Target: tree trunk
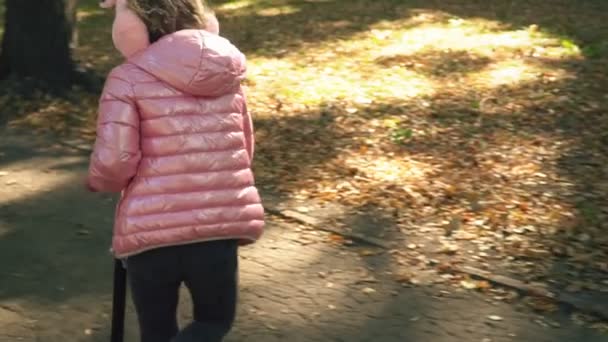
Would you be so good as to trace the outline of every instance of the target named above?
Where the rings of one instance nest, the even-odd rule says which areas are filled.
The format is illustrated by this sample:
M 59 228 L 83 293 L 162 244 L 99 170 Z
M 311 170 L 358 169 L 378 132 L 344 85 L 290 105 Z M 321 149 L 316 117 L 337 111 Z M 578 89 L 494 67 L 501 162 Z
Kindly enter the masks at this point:
M 70 46 L 72 49 L 78 47 L 79 42 L 79 38 L 77 20 L 77 10 L 78 0 L 65 0 L 66 13 L 72 32 L 71 42 Z
M 73 17 L 68 16 L 68 9 L 76 8 L 69 2 L 73 0 L 6 0 L 5 25 L 5 31 L 0 53 L 0 78 L 15 76 L 21 78 L 31 78 L 56 86 L 66 85 L 72 82 L 74 75 L 74 64 L 71 56 L 70 43 L 72 39 L 72 27 Z M 71 7 L 65 6 L 67 1 Z

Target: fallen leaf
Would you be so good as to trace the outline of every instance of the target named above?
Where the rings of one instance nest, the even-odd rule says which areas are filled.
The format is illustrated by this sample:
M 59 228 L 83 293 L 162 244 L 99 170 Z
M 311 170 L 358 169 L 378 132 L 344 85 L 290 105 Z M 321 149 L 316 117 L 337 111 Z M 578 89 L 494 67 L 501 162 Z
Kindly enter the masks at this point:
M 580 292 L 583 288 L 583 284 L 581 283 L 574 283 L 569 285 L 564 289 L 568 292 Z
M 585 243 L 590 241 L 592 237 L 590 236 L 592 235 L 585 233 L 583 233 L 577 236 L 577 238 L 578 241 Z
M 330 242 L 331 241 L 335 243 L 341 244 L 345 243 L 345 238 L 341 235 L 333 233 L 329 235 Z
M 487 281 L 478 281 L 477 284 L 477 288 L 480 290 L 488 290 L 492 288 L 491 284 Z
M 545 328 L 548 328 L 549 326 L 544 320 L 540 319 L 535 319 L 534 322 L 541 326 Z
M 456 231 L 460 229 L 462 221 L 462 217 L 457 216 L 457 217 L 452 218 L 448 225 L 445 228 L 445 234 L 446 236 L 450 236 Z
M 544 258 L 549 257 L 551 256 L 551 252 L 547 250 L 539 248 L 528 248 L 524 250 L 523 254 L 528 257 L 533 258 Z
M 366 249 L 360 252 L 360 255 L 366 257 L 370 256 L 374 256 L 380 254 L 380 252 L 375 251 Z
M 527 305 L 536 311 L 540 312 L 549 313 L 556 312 L 559 308 L 555 301 L 544 297 L 527 297 L 524 301 Z
M 367 287 L 362 290 L 363 293 L 368 294 L 376 293 L 376 290 L 372 288 L 368 287 Z
M 472 233 L 462 231 L 458 231 L 454 236 L 454 239 L 457 240 L 468 240 L 468 241 L 477 239 L 478 237 L 479 239 L 479 235 Z
M 477 289 L 478 286 L 476 282 L 468 280 L 462 280 L 460 283 L 460 284 L 463 288 L 471 290 L 473 289 Z
M 369 283 L 376 283 L 379 281 L 373 276 L 369 276 L 367 277 L 366 277 L 357 281 L 356 280 L 356 284 Z
M 454 267 L 451 263 L 447 262 L 441 262 L 443 263 L 439 263 L 437 266 L 438 271 L 442 273 L 449 273 L 454 271 Z
M 561 324 L 558 322 L 551 320 L 546 319 L 546 321 L 551 327 L 556 328 L 561 328 Z
M 412 276 L 409 274 L 401 274 L 396 277 L 396 281 L 402 284 L 410 283 Z
M 437 251 L 439 253 L 453 255 L 451 254 L 456 254 L 460 249 L 460 248 L 457 244 L 451 243 L 444 243 L 441 248 Z
M 275 331 L 278 329 L 273 325 L 266 323 L 265 326 L 269 329 Z
M 600 322 L 592 324 L 591 323 L 590 328 L 598 331 L 603 334 L 608 334 L 608 323 L 604 322 Z

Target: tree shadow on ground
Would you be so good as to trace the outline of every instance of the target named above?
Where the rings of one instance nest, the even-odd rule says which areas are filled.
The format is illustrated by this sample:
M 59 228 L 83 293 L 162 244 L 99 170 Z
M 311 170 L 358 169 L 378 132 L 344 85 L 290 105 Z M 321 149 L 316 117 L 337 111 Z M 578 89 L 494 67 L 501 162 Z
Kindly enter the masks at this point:
M 492 60 L 485 56 L 477 56 L 466 51 L 431 51 L 423 53 L 416 53 L 412 55 L 396 55 L 381 57 L 376 60 L 378 64 L 388 68 L 397 66 L 402 67 L 411 68 L 420 73 L 434 77 L 444 77 L 453 74 L 465 74 L 479 71 L 490 64 Z
M 43 303 L 62 301 L 85 294 L 107 293 L 110 266 L 105 257 L 108 251 L 113 205 L 112 197 L 86 194 L 82 185 L 88 161 L 78 154 L 71 154 L 67 151 L 41 149 L 31 150 L 21 145 L 14 149 L 2 143 L 2 150 L 8 152 L 0 165 L 8 173 L 3 179 L 12 185 L 4 189 L 5 193 L 0 208 L 3 226 L 8 227 L 8 233 L 2 236 L 0 252 L 3 260 L 18 260 L 18 262 L 5 262 L 3 266 L 1 300 L 10 297 L 39 297 Z M 101 274 L 90 274 L 91 269 L 104 270 Z M 28 173 L 19 176 L 24 169 Z
M 1 333 L 26 338 L 47 340 L 96 341 L 107 340 L 110 305 L 112 260 L 107 252 L 110 240 L 111 222 L 114 202 L 111 196 L 85 194 L 80 183 L 86 169 L 87 159 L 66 151 L 62 157 L 58 150 L 49 152 L 34 144 L 3 141 L 2 151 L 11 151 L 1 168 L 9 171 L 9 178 L 20 181 L 10 191 L 21 195 L 0 204 L 0 227 L 6 228 L 0 238 L 0 257 L 4 260 L 0 274 L 2 310 L 9 308 L 20 315 L 23 322 Z M 308 262 L 332 269 L 341 267 L 351 269 L 352 264 L 336 257 L 333 250 L 319 250 L 313 261 L 305 259 L 298 265 L 309 272 Z M 299 296 L 305 296 L 304 300 L 313 297 L 313 291 L 323 291 L 324 287 L 317 288 L 315 284 L 300 284 L 301 277 L 293 277 L 290 283 L 278 279 L 277 275 L 278 286 L 272 290 L 289 290 L 292 286 L 303 286 L 304 294 L 285 298 L 287 303 Z M 243 305 L 254 303 L 265 305 L 270 302 L 260 303 L 254 297 L 269 295 L 245 283 Z M 257 325 L 252 326 L 245 323 L 237 329 L 266 341 L 265 337 L 275 334 Z M 302 340 L 315 340 L 315 333 L 310 326 L 299 325 L 300 332 L 286 331 L 287 336 L 307 336 Z M 287 255 L 271 255 L 267 263 L 277 263 L 277 269 L 289 272 L 284 263 L 276 262 Z M 357 292 L 351 296 L 361 297 L 350 304 L 357 319 L 365 321 L 366 317 L 358 315 L 357 304 L 365 297 Z M 386 269 L 390 265 L 375 259 L 368 268 Z M 409 307 L 416 305 L 422 310 L 424 298 L 409 298 Z M 35 173 L 36 183 L 27 177 L 15 178 L 23 170 Z M 267 240 L 265 246 L 256 253 L 271 253 L 275 250 Z M 299 248 L 287 250 L 294 258 L 301 254 Z M 249 312 L 242 308 L 241 315 L 245 321 L 251 319 Z M 129 324 L 128 337 L 134 337 L 135 325 Z M 341 318 L 334 323 L 344 327 L 348 322 Z M 253 267 L 244 271 L 250 275 L 258 275 Z M 338 335 L 348 336 L 348 331 L 335 330 Z M 381 301 L 375 304 L 375 310 L 380 313 Z M 273 278 L 273 273 L 267 273 L 262 279 Z M 86 336 L 85 329 L 91 329 L 93 336 Z M 266 290 L 269 284 L 260 283 Z M 131 311 L 129 322 L 134 323 Z M 272 234 L 272 225 L 268 234 Z M 294 322 L 285 322 L 286 326 Z
M 600 259 L 608 250 L 608 241 L 604 237 L 606 209 L 605 204 L 608 199 L 608 189 L 603 185 L 607 176 L 604 160 L 608 149 L 605 131 L 608 126 L 608 117 L 602 109 L 607 105 L 605 99 L 596 99 L 601 90 L 608 85 L 607 80 L 597 74 L 598 65 L 590 61 L 549 61 L 549 65 L 566 70 L 576 76 L 555 84 L 533 83 L 513 89 L 504 89 L 496 93 L 495 98 L 508 102 L 516 98 L 522 89 L 531 93 L 542 91 L 547 93 L 559 89 L 559 96 L 548 96 L 539 101 L 525 101 L 523 106 L 510 114 L 502 113 L 488 115 L 478 111 L 454 106 L 454 102 L 436 103 L 434 118 L 436 126 L 442 126 L 457 134 L 454 141 L 465 141 L 463 145 L 446 149 L 435 141 L 412 139 L 411 146 L 405 148 L 411 153 L 419 153 L 420 147 L 436 157 L 441 153 L 449 153 L 455 163 L 444 167 L 454 171 L 464 168 L 480 171 L 478 184 L 485 183 L 493 187 L 485 189 L 490 193 L 504 183 L 527 194 L 522 199 L 527 203 L 519 209 L 534 211 L 542 199 L 552 203 L 551 197 L 560 199 L 555 204 L 564 206 L 575 213 L 574 217 L 564 216 L 557 220 L 547 212 L 539 213 L 539 219 L 531 223 L 538 231 L 524 233 L 532 235 L 535 242 L 553 256 L 551 264 L 537 264 L 539 270 L 529 264 L 531 260 L 546 259 L 541 255 L 525 252 L 530 246 L 505 243 L 504 249 L 521 248 L 513 264 L 528 264 L 529 274 L 518 271 L 514 273 L 532 280 L 548 281 L 562 289 L 572 282 L 583 284 L 582 289 L 597 290 L 595 284 L 605 278 L 607 269 Z M 537 157 L 545 160 L 535 176 L 521 178 L 519 184 L 513 176 L 496 178 L 497 167 L 486 168 L 492 164 L 510 161 L 501 159 L 500 154 L 486 153 L 501 144 L 509 147 L 515 151 L 519 148 L 529 148 L 537 151 Z M 557 157 L 542 152 L 544 148 L 551 149 L 551 141 L 562 141 L 562 145 L 556 148 Z M 501 234 L 506 238 L 513 233 L 503 230 Z M 498 222 L 494 229 L 504 229 Z M 524 226 L 524 222 L 514 223 Z
M 0 204 L 0 257 L 4 260 L 0 277 L 0 300 L 28 320 L 43 322 L 36 326 L 37 330 L 60 334 L 83 330 L 82 326 L 96 320 L 101 320 L 100 315 L 109 313 L 109 297 L 111 293 L 111 258 L 108 252 L 110 241 L 115 196 L 86 194 L 82 184 L 88 163 L 87 154 L 79 149 L 70 149 L 61 140 L 48 136 L 29 137 L 29 132 L 7 130 L 2 131 L 0 142 L 0 168 L 3 172 L 0 181 L 8 183 L 0 197 L 4 197 Z M 293 124 L 300 124 L 308 127 L 316 125 L 301 118 L 289 118 L 284 121 L 276 120 L 266 125 L 288 130 L 283 133 L 288 135 Z M 320 164 L 333 153 L 331 144 L 327 144 L 325 153 L 311 161 L 310 167 Z M 61 316 L 71 317 L 76 315 L 77 319 L 56 329 L 52 328 Z M 280 163 L 282 158 L 294 157 L 290 154 L 276 156 Z M 305 139 L 302 135 L 291 135 L 290 139 Z M 289 172 L 307 172 L 294 169 Z M 104 329 L 95 325 L 93 329 Z
M 64 163 L 61 156 L 46 156 L 42 152 L 36 158 L 4 165 L 3 169 L 11 172 L 2 180 L 10 179 L 16 182 L 4 189 L 0 203 L 0 225 L 4 228 L 0 240 L 0 256 L 3 260 L 0 275 L 0 303 L 20 316 L 19 323 L 7 326 L 0 334 L 52 340 L 66 339 L 77 341 L 79 336 L 83 336 L 85 329 L 97 329 L 96 322 L 108 318 L 111 290 L 112 260 L 108 252 L 110 237 L 113 202 L 111 198 L 86 195 L 82 188 L 83 170 L 86 170 L 86 162 L 80 162 L 70 159 Z M 17 177 L 21 170 L 27 170 L 25 177 Z
M 258 186 L 270 190 L 283 191 L 282 185 L 288 183 L 292 184 L 301 179 L 313 179 L 321 170 L 324 165 L 339 153 L 340 144 L 348 143 L 348 140 L 340 128 L 333 124 L 331 115 L 314 109 L 309 112 L 299 113 L 293 116 L 265 118 L 256 119 L 255 124 L 257 142 L 256 147 L 255 168 Z
M 293 339 L 304 341 L 407 341 L 411 342 L 430 341 L 452 341 L 457 338 L 467 340 L 488 338 L 501 342 L 511 340 L 514 335 L 523 340 L 555 341 L 560 340 L 600 341 L 602 336 L 589 330 L 573 328 L 546 330 L 537 328 L 527 312 L 516 312 L 509 303 L 489 303 L 484 295 L 459 291 L 442 285 L 429 283 L 423 286 L 404 289 L 397 280 L 400 269 L 394 266 L 394 253 L 383 252 L 368 255 L 368 246 L 335 247 L 326 241 L 307 244 L 292 250 L 284 249 L 281 245 L 293 238 L 293 230 L 288 228 L 277 236 L 271 236 L 261 242 L 257 260 L 245 259 L 242 264 L 243 269 L 254 270 L 257 277 L 253 278 L 249 275 L 243 276 L 242 307 L 236 328 L 227 341 L 246 339 L 270 341 Z M 488 324 L 486 316 L 501 315 L 507 324 L 500 326 Z M 559 322 L 571 326 L 565 318 L 558 315 Z M 278 257 L 285 261 L 281 263 L 274 262 Z M 303 241 L 296 237 L 296 244 Z M 281 311 L 281 315 L 271 314 Z M 416 276 L 426 271 L 422 270 Z
M 354 114 L 337 105 L 328 114 L 322 108 L 308 112 L 303 117 L 331 118 L 327 124 L 298 133 L 306 124 L 298 117 L 286 120 L 291 128 L 279 128 L 271 120 L 262 123 L 262 131 L 271 126 L 275 130 L 262 133 L 261 147 L 272 140 L 284 150 L 272 158 L 275 163 L 263 163 L 262 170 L 288 165 L 285 177 L 268 177 L 268 181 L 285 188 L 309 190 L 319 186 L 314 174 L 324 169 L 338 170 L 334 180 L 352 182 L 373 177 L 373 171 L 363 168 L 354 170 L 341 160 L 346 154 L 379 147 L 371 157 L 413 158 L 430 164 L 432 170 L 415 190 L 420 198 L 412 197 L 408 191 L 402 191 L 402 202 L 411 204 L 410 208 L 400 209 L 396 216 L 417 217 L 410 225 L 414 231 L 418 222 L 427 220 L 437 222 L 454 220 L 454 215 L 464 215 L 463 231 L 479 234 L 489 250 L 485 267 L 529 281 L 542 281 L 562 290 L 573 283 L 585 290 L 596 290 L 606 275 L 606 267 L 601 256 L 606 252 L 608 244 L 604 235 L 606 211 L 604 207 L 608 196 L 604 158 L 607 154 L 606 134 L 608 122 L 604 110 L 607 100 L 598 96 L 607 85 L 600 61 L 591 60 L 531 58 L 525 61 L 533 66 L 563 72 L 563 79 L 553 79 L 550 73 L 540 73 L 531 79 L 487 89 L 481 94 L 463 88 L 453 93 L 443 92 L 423 98 L 425 105 L 413 98 L 359 106 Z M 359 203 L 341 199 L 356 212 L 376 208 L 384 214 L 391 214 L 391 203 L 386 201 L 386 189 L 399 192 L 404 183 L 388 182 L 373 188 L 365 188 L 367 200 Z M 339 218 L 373 236 L 380 233 L 385 227 L 374 230 L 369 223 L 356 224 L 363 217 L 354 215 Z M 372 134 L 362 122 L 387 120 L 398 123 L 398 127 L 376 128 Z M 281 149 L 268 145 L 262 148 L 262 156 Z M 403 135 L 395 142 L 395 133 L 411 129 L 411 136 Z M 505 253 L 513 258 L 507 261 L 496 259 Z M 430 74 L 439 80 L 451 74 Z M 478 246 L 464 243 L 466 249 L 477 250 Z M 433 210 L 420 210 L 421 197 L 424 206 Z M 590 292 L 597 299 L 601 298 L 599 292 Z M 484 228 L 474 228 L 480 221 Z M 290 148 L 305 145 L 313 148 Z M 467 74 L 466 69 L 455 74 Z M 321 145 L 310 145 L 314 140 Z
M 497 234 L 498 249 L 514 255 L 515 259 L 494 270 L 506 271 L 516 277 L 549 282 L 562 289 L 573 283 L 579 283 L 574 288 L 597 290 L 597 284 L 606 279 L 607 270 L 602 257 L 608 249 L 608 242 L 603 233 L 606 229 L 607 173 L 604 160 L 608 149 L 606 137 L 608 118 L 605 113 L 606 101 L 596 97 L 607 84 L 592 62 L 551 61 L 550 65 L 567 70 L 575 76 L 559 83 L 545 84 L 541 80 L 515 87 L 498 89 L 485 95 L 498 102 L 480 107 L 470 105 L 479 101 L 475 96 L 457 98 L 441 97 L 429 100 L 426 116 L 412 115 L 402 123 L 418 130 L 439 132 L 435 139 L 427 135 L 413 136 L 403 142 L 402 155 L 434 161 L 437 171 L 437 180 L 451 185 L 448 189 L 436 189 L 432 204 L 440 209 L 430 215 L 443 216 L 445 212 L 462 208 L 471 215 L 465 223 L 469 226 L 477 218 L 486 216 L 491 232 L 481 234 Z M 524 232 L 524 240 L 530 239 L 541 251 L 540 255 L 528 250 L 536 248 L 517 240 L 517 234 L 507 227 L 533 225 L 533 231 Z M 512 200 L 517 197 L 515 209 L 505 210 L 498 201 L 485 207 L 474 208 L 488 198 L 501 199 L 507 203 Z M 559 95 L 551 95 L 539 100 L 528 100 L 527 94 L 539 93 L 539 89 L 547 94 L 559 88 Z M 573 216 L 561 216 L 560 210 L 542 209 L 543 202 L 574 212 Z M 517 219 L 518 214 L 528 215 L 536 211 L 539 217 L 530 221 Z M 507 105 L 512 102 L 516 103 L 523 93 L 522 106 L 514 109 Z M 532 156 L 524 153 L 527 148 L 535 155 L 527 167 L 525 161 Z M 546 258 L 552 256 L 550 263 L 537 262 Z M 504 216 L 491 214 L 491 210 L 503 212 Z M 510 167 L 522 168 L 519 176 L 514 170 Z M 556 141 L 562 141 L 560 146 L 551 145 Z
M 376 1 L 372 2 L 350 1 L 324 1 L 320 2 L 292 1 L 269 2 L 263 1 L 255 1 L 248 6 L 237 9 L 219 9 L 218 14 L 221 24 L 222 34 L 230 39 L 246 53 L 256 56 L 272 56 L 281 55 L 281 51 L 297 49 L 307 44 L 316 44 L 348 38 L 357 33 L 366 31 L 370 26 L 383 20 L 393 20 L 401 18 L 401 14 L 394 9 L 399 5 L 394 1 Z M 213 0 L 212 4 L 221 4 L 226 2 Z

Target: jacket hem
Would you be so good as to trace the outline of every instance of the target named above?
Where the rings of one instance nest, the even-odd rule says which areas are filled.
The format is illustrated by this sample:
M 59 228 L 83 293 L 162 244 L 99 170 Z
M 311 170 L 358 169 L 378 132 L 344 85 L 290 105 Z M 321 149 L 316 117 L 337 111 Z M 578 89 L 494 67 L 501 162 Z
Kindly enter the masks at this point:
M 183 242 L 160 244 L 139 249 L 135 250 L 131 252 L 121 253 L 117 253 L 113 249 L 113 254 L 114 258 L 119 259 L 124 259 L 141 253 L 159 248 L 176 246 L 180 246 L 198 243 L 205 242 L 217 241 L 222 240 L 232 240 L 230 239 L 239 240 L 245 240 L 249 242 L 249 243 L 253 243 L 257 241 L 257 239 L 250 236 L 224 236 L 220 237 L 212 238 L 207 238 L 191 240 Z

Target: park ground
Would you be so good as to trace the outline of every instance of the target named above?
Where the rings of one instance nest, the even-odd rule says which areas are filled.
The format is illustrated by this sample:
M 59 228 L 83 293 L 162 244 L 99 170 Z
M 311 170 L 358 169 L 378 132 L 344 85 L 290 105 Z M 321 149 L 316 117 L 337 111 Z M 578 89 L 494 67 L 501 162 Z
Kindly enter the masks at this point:
M 596 0 L 505 1 L 460 0 L 440 1 L 354 1 L 214 1 L 224 34 L 248 55 L 249 73 L 246 83 L 257 130 L 256 175 L 271 213 L 266 236 L 258 245 L 243 250 L 241 308 L 231 341 L 607 341 L 606 326 L 597 307 L 608 307 L 608 150 L 608 3 Z M 0 86 L 0 161 L 0 341 L 106 341 L 111 291 L 111 260 L 107 253 L 114 198 L 82 191 L 87 151 L 93 138 L 97 93 L 77 86 L 63 94 L 24 90 L 22 84 L 3 82 Z M 110 16 L 86 0 L 79 11 L 80 43 L 74 53 L 80 64 L 101 78 L 120 61 L 110 44 Z M 491 276 L 482 279 L 463 271 L 467 267 L 487 271 Z M 568 300 L 552 300 L 537 294 L 538 287 Z M 133 313 L 129 313 L 129 341 L 135 340 Z M 189 317 L 186 302 L 181 317 Z

